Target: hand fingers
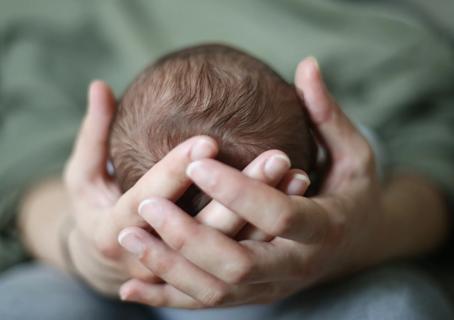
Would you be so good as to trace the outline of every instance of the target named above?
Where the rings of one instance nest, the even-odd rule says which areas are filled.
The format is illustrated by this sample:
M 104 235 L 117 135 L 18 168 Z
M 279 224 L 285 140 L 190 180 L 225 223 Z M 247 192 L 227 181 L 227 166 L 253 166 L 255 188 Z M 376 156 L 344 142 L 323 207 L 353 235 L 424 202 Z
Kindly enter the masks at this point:
M 135 227 L 131 227 L 123 230 L 119 236 L 119 242 L 126 248 L 137 255 L 142 263 L 156 275 L 167 283 L 187 294 L 205 305 L 210 305 L 215 304 L 222 300 L 227 290 L 227 286 L 223 282 L 200 269 L 186 259 L 180 254 L 175 252 L 161 241 L 152 236 L 142 229 Z
M 160 283 L 163 281 L 155 275 L 138 260 L 136 255 L 129 253 L 125 253 L 123 260 L 126 266 L 127 272 L 130 278 L 134 278 L 148 283 Z
M 157 307 L 181 308 L 190 309 L 196 309 L 210 307 L 221 307 L 232 306 L 232 303 L 228 301 L 220 301 L 216 304 L 206 305 L 168 284 L 149 284 L 134 279 L 123 284 L 119 291 L 121 299 L 125 301 L 135 302 Z M 233 299 L 233 296 L 230 300 L 237 302 L 234 304 L 239 304 L 247 302 L 243 300 L 246 297 L 242 296 L 237 298 L 238 300 Z
M 122 283 L 127 279 L 121 269 L 111 261 L 107 261 L 92 247 L 84 239 L 82 234 L 76 230 L 73 230 L 68 236 L 68 246 L 70 249 L 70 257 L 73 269 L 72 271 L 91 285 L 97 291 L 110 296 L 114 294 Z
M 198 136 L 189 139 L 174 148 L 163 158 L 157 163 L 143 176 L 139 180 L 134 186 L 121 196 L 113 210 L 113 215 L 107 220 L 99 232 L 95 235 L 98 248 L 101 251 L 108 257 L 118 257 L 118 244 L 116 240 L 120 230 L 128 226 L 139 226 L 146 227 L 146 224 L 138 214 L 138 208 L 141 201 L 149 196 L 157 196 L 169 199 L 174 201 L 181 196 L 191 183 L 190 179 L 186 176 L 185 171 L 188 164 L 195 159 L 200 159 L 206 157 L 214 157 L 217 152 L 217 144 L 212 138 L 205 136 Z
M 325 236 L 328 223 L 326 212 L 313 200 L 297 196 L 289 196 L 271 187 L 244 176 L 241 172 L 212 159 L 203 159 L 191 163 L 187 169 L 188 176 L 207 194 L 243 218 L 250 223 L 268 234 L 305 242 L 320 241 L 321 237 Z
M 168 284 L 159 284 L 151 285 L 142 281 L 132 279 L 122 285 L 119 291 L 120 296 L 123 301 L 135 302 L 156 307 L 167 307 L 178 308 L 195 309 L 205 307 L 202 303 L 186 294 L 183 292 Z
M 120 200 L 122 209 L 134 211 L 134 215 L 140 202 L 149 196 L 156 196 L 165 198 L 176 201 L 192 183 L 185 173 L 186 168 L 193 160 L 212 157 L 216 156 L 218 149 L 216 142 L 211 138 L 207 136 L 197 136 L 187 140 L 174 148 L 145 174 L 140 179 L 132 188 L 128 190 Z
M 288 171 L 278 186 L 278 189 L 288 195 L 303 196 L 310 185 L 310 181 L 308 176 L 303 170 L 299 169 L 292 169 Z M 238 240 L 244 240 L 269 241 L 274 237 L 267 234 L 262 231 L 251 224 L 247 224 L 240 231 L 235 238 Z
M 135 237 L 138 239 L 137 247 L 142 249 L 147 246 L 149 251 L 156 253 L 156 259 L 172 262 L 174 267 L 180 261 L 189 269 L 181 272 L 187 276 L 196 267 L 229 284 L 264 282 L 275 278 L 296 277 L 301 270 L 293 261 L 299 261 L 293 257 L 295 250 L 286 250 L 294 246 L 276 246 L 272 243 L 252 241 L 245 241 L 240 243 L 213 229 L 199 223 L 171 202 L 164 199 L 153 198 L 141 206 L 141 214 L 148 223 L 152 226 L 162 239 L 172 250 L 162 250 L 163 243 L 158 240 L 144 243 L 142 235 L 144 231 L 139 229 L 141 233 Z M 137 251 L 135 247 L 131 247 L 120 236 L 120 243 L 131 252 Z M 152 265 L 148 265 L 151 271 L 168 282 L 170 277 L 164 279 L 160 273 L 156 273 Z M 289 266 L 282 268 L 282 261 L 289 261 Z M 160 263 L 149 259 L 148 263 Z M 130 228 L 120 233 L 124 235 Z M 285 277 L 281 274 L 285 270 Z M 186 267 L 181 266 L 181 271 Z M 130 235 L 135 230 L 131 230 Z M 284 239 L 280 243 L 285 243 Z
M 270 150 L 261 154 L 255 159 L 243 170 L 243 174 L 257 180 L 272 186 L 277 185 L 290 168 L 290 161 L 286 155 L 280 151 L 276 150 Z M 246 223 L 242 218 L 215 200 L 212 200 L 207 206 L 200 211 L 196 217 L 196 219 L 205 225 L 214 228 L 231 237 L 236 235 L 237 233 Z
M 330 95 L 325 85 L 321 76 L 317 61 L 312 57 L 305 59 L 298 64 L 295 76 L 295 83 L 298 93 L 305 103 L 306 107 L 313 122 L 322 139 L 327 146 L 335 163 L 342 159 L 351 157 L 358 158 L 364 150 L 366 154 L 369 150 L 368 143 L 359 132 Z
M 277 188 L 287 195 L 303 196 L 306 192 L 310 185 L 310 180 L 307 174 L 303 170 L 299 169 L 292 169 L 287 173 L 279 184 Z
M 206 308 L 207 306 L 194 299 L 176 288 L 168 284 L 150 284 L 133 279 L 123 284 L 119 291 L 121 299 L 125 301 L 135 302 L 152 306 L 157 307 L 179 308 L 192 309 Z M 276 284 L 272 283 L 257 284 L 232 287 L 228 298 L 218 304 L 207 307 L 229 307 L 247 304 L 261 304 L 274 302 L 277 297 L 287 296 L 290 293 L 294 292 L 298 287 L 297 281 L 292 283 L 280 282 Z M 270 310 L 266 310 L 261 317 L 256 318 L 265 318 Z
M 71 177 L 66 177 L 71 183 L 79 185 L 81 187 L 86 187 L 86 182 L 105 177 L 106 173 L 106 164 L 108 156 L 108 146 L 107 142 L 109 134 L 109 128 L 115 109 L 115 99 L 109 86 L 101 81 L 95 81 L 90 84 L 88 99 L 88 109 L 79 132 L 71 158 L 69 166 L 65 171 L 65 175 L 69 175 Z
M 188 215 L 172 202 L 161 198 L 152 198 L 145 201 L 141 206 L 141 215 L 153 228 L 167 245 L 203 270 L 228 283 L 235 283 L 244 279 L 246 273 L 249 273 L 251 261 L 247 251 L 237 242 L 218 231 L 199 223 L 194 219 Z

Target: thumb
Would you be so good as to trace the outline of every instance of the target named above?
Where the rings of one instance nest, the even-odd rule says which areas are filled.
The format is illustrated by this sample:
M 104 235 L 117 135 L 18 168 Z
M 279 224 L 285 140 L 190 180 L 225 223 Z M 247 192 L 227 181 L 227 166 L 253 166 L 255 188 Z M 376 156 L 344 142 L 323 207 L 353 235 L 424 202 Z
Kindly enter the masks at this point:
M 116 102 L 111 89 L 104 81 L 96 80 L 90 84 L 88 95 L 88 103 L 87 112 L 83 120 L 75 145 L 72 157 L 73 167 L 80 179 L 85 181 L 94 179 L 94 178 L 105 175 L 106 171 L 106 164 L 108 157 L 108 141 L 110 126 L 114 114 Z
M 359 152 L 368 150 L 368 145 L 366 141 L 330 95 L 322 78 L 317 61 L 312 56 L 303 60 L 298 64 L 295 75 L 295 86 L 300 97 L 305 103 L 309 115 L 322 139 L 329 151 L 334 161 L 358 154 Z

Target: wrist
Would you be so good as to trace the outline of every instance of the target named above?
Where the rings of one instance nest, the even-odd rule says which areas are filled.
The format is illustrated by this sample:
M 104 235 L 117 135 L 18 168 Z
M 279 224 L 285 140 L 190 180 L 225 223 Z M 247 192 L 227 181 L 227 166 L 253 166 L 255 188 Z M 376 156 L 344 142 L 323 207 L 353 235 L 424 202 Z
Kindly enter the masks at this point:
M 67 205 L 68 201 L 66 192 L 59 177 L 50 177 L 34 185 L 24 194 L 19 209 L 18 222 L 18 226 L 22 240 L 27 249 L 33 257 L 64 270 L 64 265 L 59 244 L 59 236 L 60 226 L 63 218 L 67 213 Z

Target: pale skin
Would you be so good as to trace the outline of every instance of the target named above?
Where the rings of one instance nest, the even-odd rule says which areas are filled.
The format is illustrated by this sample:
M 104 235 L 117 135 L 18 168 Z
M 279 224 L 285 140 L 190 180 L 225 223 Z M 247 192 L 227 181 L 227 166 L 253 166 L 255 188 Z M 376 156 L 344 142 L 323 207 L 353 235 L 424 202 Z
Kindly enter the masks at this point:
M 65 269 L 59 243 L 58 229 L 69 214 L 77 222 L 69 237 L 69 249 L 78 275 L 94 288 L 107 295 L 120 295 L 122 299 L 159 307 L 198 308 L 231 306 L 244 304 L 273 302 L 305 288 L 394 258 L 408 257 L 428 253 L 444 242 L 448 227 L 448 212 L 440 192 L 430 181 L 416 174 L 394 174 L 386 185 L 381 185 L 376 177 L 373 154 L 368 144 L 328 93 L 315 60 L 308 57 L 297 66 L 295 84 L 320 137 L 334 161 L 320 194 L 311 198 L 303 196 L 308 184 L 303 171 L 292 169 L 285 155 L 277 150 L 270 150 L 257 157 L 242 173 L 214 160 L 217 150 L 216 143 L 208 137 L 194 137 L 175 148 L 146 174 L 132 189 L 122 195 L 105 170 L 108 129 L 115 106 L 113 96 L 109 88 L 101 82 L 94 82 L 90 88 L 89 107 L 71 157 L 68 161 L 63 179 L 55 178 L 33 186 L 24 198 L 19 221 L 24 240 L 35 257 Z M 173 204 L 192 181 L 215 200 L 206 207 L 193 219 Z M 151 227 L 160 235 L 159 239 L 143 229 Z

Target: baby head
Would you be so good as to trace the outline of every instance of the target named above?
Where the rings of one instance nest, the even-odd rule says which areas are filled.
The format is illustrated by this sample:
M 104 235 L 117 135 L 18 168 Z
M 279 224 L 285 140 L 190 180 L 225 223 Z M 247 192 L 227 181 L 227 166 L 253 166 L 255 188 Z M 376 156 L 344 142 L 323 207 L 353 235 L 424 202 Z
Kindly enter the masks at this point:
M 310 171 L 315 161 L 315 145 L 306 115 L 293 85 L 289 84 L 267 65 L 242 51 L 223 45 L 201 45 L 173 52 L 163 57 L 142 71 L 128 88 L 122 97 L 111 128 L 110 141 L 110 154 L 117 182 L 123 192 L 127 191 L 157 162 L 178 144 L 195 135 L 208 135 L 217 141 L 219 148 L 218 160 L 240 170 L 261 153 L 269 149 L 280 149 L 288 155 L 294 167 Z M 183 196 L 178 203 L 187 213 L 196 214 L 210 199 L 193 185 Z

